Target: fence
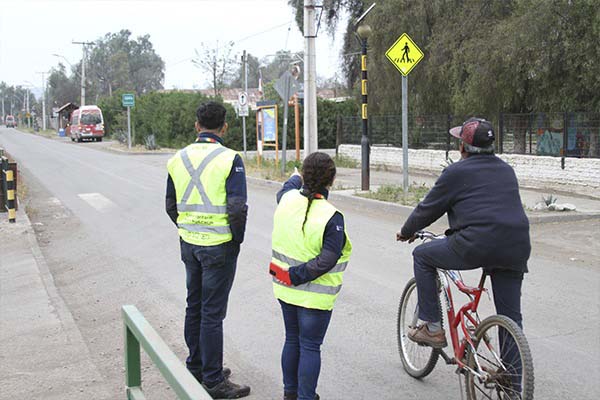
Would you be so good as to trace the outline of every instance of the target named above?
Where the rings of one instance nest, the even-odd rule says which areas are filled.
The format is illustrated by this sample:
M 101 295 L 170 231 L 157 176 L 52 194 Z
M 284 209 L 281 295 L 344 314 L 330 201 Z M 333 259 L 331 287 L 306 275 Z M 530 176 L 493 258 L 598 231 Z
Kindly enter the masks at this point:
M 600 113 L 546 113 L 508 114 L 500 113 L 494 123 L 497 135 L 496 144 L 498 153 L 600 158 Z M 427 115 L 408 115 L 408 147 L 412 149 L 458 150 L 458 140 L 448 135 L 448 130 L 453 126 L 459 125 L 468 117 L 445 114 Z M 385 115 L 369 117 L 369 138 L 372 146 L 385 146 L 402 147 L 401 115 Z M 361 118 L 357 116 L 338 117 L 337 144 L 360 144 L 362 132 Z
M 125 364 L 127 399 L 132 400 L 145 400 L 141 385 L 141 371 L 140 344 L 151 359 L 157 366 L 163 376 L 174 390 L 179 399 L 190 400 L 211 400 L 212 398 L 197 381 L 170 349 L 135 306 L 131 305 L 126 305 L 121 308 L 125 327 Z

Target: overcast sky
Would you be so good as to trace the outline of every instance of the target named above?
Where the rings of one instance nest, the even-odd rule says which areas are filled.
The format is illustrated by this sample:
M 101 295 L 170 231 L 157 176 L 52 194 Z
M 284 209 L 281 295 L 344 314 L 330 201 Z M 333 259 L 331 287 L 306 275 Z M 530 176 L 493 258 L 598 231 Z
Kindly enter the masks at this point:
M 47 71 L 62 60 L 52 55 L 57 53 L 73 64 L 79 61 L 82 53 L 81 46 L 75 45 L 71 41 L 93 41 L 109 32 L 116 32 L 125 28 L 131 31 L 133 37 L 149 34 L 155 50 L 165 62 L 165 88 L 201 88 L 209 86 L 203 73 L 191 63 L 190 59 L 195 56 L 194 49 L 200 49 L 202 41 L 210 46 L 231 41 L 235 42 L 234 51 L 240 54 L 244 49 L 260 58 L 283 49 L 294 51 L 303 50 L 304 40 L 293 18 L 292 11 L 285 0 L 111 0 L 98 1 L 92 0 L 0 0 L 0 80 L 14 85 L 30 83 L 41 88 L 41 75 L 36 72 Z M 340 24 L 340 28 L 334 42 L 322 26 L 317 41 L 317 76 L 332 77 L 340 67 L 341 30 L 344 24 Z

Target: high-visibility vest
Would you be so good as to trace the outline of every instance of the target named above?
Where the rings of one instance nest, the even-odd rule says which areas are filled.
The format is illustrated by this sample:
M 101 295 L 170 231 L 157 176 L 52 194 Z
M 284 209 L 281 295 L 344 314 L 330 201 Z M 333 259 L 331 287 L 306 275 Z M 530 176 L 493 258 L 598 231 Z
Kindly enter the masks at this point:
M 227 214 L 226 181 L 231 171 L 236 152 L 217 143 L 209 142 L 194 143 L 179 151 L 168 161 L 167 168 L 175 186 L 178 215 L 177 224 L 180 237 L 187 243 L 204 246 L 212 246 L 230 241 L 232 237 Z
M 274 215 L 274 226 L 272 236 L 272 262 L 282 267 L 286 266 L 291 267 L 300 265 L 309 261 L 321 253 L 325 227 L 331 218 L 338 210 L 325 199 L 314 199 L 307 215 L 303 230 L 302 226 L 305 218 L 308 203 L 308 199 L 297 190 L 290 190 L 283 195 Z M 342 287 L 343 275 L 351 254 L 352 246 L 347 233 L 345 233 L 345 244 L 340 257 L 335 267 L 328 272 L 314 280 L 297 286 L 286 286 L 273 279 L 273 288 L 275 297 L 287 303 L 313 309 L 332 310 L 336 299 Z

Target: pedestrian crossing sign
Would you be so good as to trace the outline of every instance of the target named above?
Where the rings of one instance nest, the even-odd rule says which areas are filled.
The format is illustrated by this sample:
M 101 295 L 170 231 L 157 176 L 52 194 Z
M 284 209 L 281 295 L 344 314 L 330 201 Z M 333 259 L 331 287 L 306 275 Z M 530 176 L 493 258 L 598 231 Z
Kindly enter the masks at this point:
M 386 56 L 399 71 L 402 75 L 407 76 L 418 63 L 423 59 L 424 55 L 420 49 L 409 36 L 407 33 L 403 33 L 391 47 L 386 51 Z

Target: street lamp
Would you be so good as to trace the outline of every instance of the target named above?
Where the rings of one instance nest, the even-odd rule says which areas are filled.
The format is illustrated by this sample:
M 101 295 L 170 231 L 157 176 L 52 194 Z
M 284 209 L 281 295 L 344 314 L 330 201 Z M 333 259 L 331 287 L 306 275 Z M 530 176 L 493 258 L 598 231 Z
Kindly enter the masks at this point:
M 369 25 L 361 23 L 367 15 L 374 7 L 376 2 L 369 7 L 365 13 L 359 17 L 355 23 L 356 33 L 361 45 L 361 109 L 362 127 L 361 150 L 361 190 L 368 191 L 370 182 L 370 147 L 368 133 L 368 112 L 367 83 L 367 42 L 372 33 L 372 29 Z

